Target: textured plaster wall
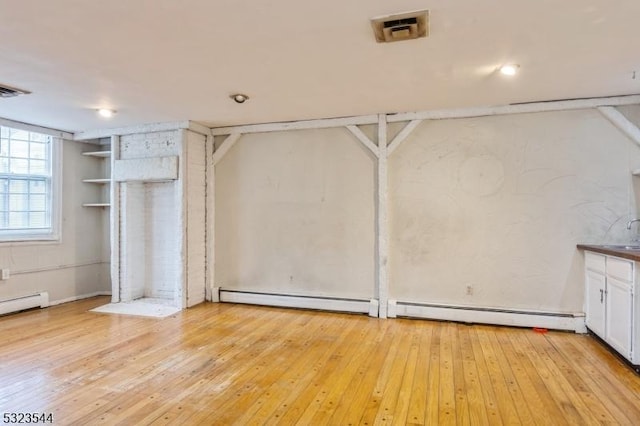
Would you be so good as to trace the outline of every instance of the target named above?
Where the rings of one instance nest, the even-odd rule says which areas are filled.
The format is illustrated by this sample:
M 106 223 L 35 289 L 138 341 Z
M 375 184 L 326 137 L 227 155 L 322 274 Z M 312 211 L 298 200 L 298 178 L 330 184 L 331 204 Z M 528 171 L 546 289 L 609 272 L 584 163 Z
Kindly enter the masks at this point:
M 587 242 L 597 243 L 627 241 L 635 236 L 625 229 L 626 221 L 636 216 L 639 178 L 631 176 L 631 171 L 640 167 L 640 148 L 624 136 L 595 110 L 510 115 L 491 117 L 423 122 L 389 160 L 390 222 L 390 297 L 405 301 L 568 312 L 582 312 L 583 298 L 582 257 L 575 247 L 576 243 Z
M 222 288 L 280 293 L 367 298 L 373 297 L 375 269 L 374 205 L 374 157 L 345 128 L 296 131 L 245 135 L 239 140 L 216 167 L 216 285 Z

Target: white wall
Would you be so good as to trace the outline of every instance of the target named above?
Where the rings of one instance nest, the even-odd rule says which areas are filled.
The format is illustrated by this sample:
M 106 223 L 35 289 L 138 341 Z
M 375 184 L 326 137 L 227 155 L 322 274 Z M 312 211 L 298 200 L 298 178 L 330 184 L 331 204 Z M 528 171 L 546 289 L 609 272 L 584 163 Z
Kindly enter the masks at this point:
M 368 299 L 374 295 L 374 178 L 375 162 L 371 154 L 344 128 L 323 130 L 311 130 L 244 135 L 215 168 L 216 191 L 216 286 L 228 289 L 294 294 L 361 298 Z
M 582 312 L 583 299 L 582 257 L 575 244 L 629 241 L 633 236 L 624 228 L 627 221 L 637 215 L 636 201 L 640 195 L 640 177 L 631 177 L 631 171 L 640 167 L 640 148 L 619 132 L 596 109 L 423 122 L 389 158 L 390 298 L 401 301 L 558 312 Z M 216 287 L 277 293 L 325 295 L 341 297 L 373 297 L 375 285 L 375 160 L 344 128 L 243 135 L 216 168 Z M 629 107 L 623 112 L 632 118 L 637 111 Z M 395 125 L 390 126 L 390 137 L 400 129 Z M 364 131 L 371 136 L 376 132 L 369 126 Z
M 99 208 L 83 208 L 81 203 L 100 199 L 100 186 L 80 182 L 84 178 L 99 177 L 103 172 L 102 160 L 81 155 L 80 152 L 92 150 L 85 144 L 65 140 L 62 144 L 63 161 L 62 222 L 62 238 L 59 243 L 43 244 L 16 244 L 4 243 L 0 244 L 0 267 L 10 269 L 12 276 L 8 281 L 0 281 L 0 300 L 31 294 L 40 291 L 47 291 L 52 302 L 75 298 L 81 296 L 110 291 L 108 255 L 103 249 L 103 240 L 109 237 L 104 235 L 104 220 L 109 217 Z M 40 272 L 28 272 L 39 269 Z
M 640 178 L 631 176 L 631 170 L 640 168 L 640 148 L 625 137 L 595 110 L 574 111 L 515 115 L 423 122 L 390 159 L 390 296 L 399 300 L 464 305 L 569 312 L 582 312 L 583 296 L 582 260 L 575 243 L 597 243 L 626 241 L 632 237 L 625 228 L 626 221 L 636 216 L 636 192 Z M 472 287 L 472 295 L 467 295 L 467 285 Z

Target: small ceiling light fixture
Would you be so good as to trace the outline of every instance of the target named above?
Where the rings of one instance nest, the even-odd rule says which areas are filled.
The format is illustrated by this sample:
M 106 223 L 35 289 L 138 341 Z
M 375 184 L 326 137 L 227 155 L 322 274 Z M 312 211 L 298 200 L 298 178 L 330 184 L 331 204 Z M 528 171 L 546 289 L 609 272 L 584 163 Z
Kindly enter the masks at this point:
M 97 110 L 97 113 L 102 117 L 107 118 L 111 118 L 117 112 L 114 110 L 105 108 L 101 108 Z
M 500 73 L 507 76 L 514 76 L 518 71 L 520 67 L 519 65 L 515 64 L 505 64 L 499 68 Z
M 234 100 L 236 103 L 241 104 L 247 101 L 250 98 L 247 95 L 238 93 L 239 94 L 236 94 L 230 95 L 230 98 Z

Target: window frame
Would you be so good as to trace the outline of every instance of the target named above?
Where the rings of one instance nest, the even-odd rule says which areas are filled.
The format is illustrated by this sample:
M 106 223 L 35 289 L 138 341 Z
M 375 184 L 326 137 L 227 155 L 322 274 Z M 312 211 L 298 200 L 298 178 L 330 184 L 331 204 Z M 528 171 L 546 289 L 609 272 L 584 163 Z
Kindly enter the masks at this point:
M 41 132 L 32 125 L 27 126 L 13 125 L 13 123 L 4 123 L 2 119 L 0 126 L 8 128 L 43 134 L 51 137 L 50 148 L 50 166 L 51 170 L 50 185 L 50 227 L 45 229 L 22 229 L 18 230 L 4 229 L 0 229 L 0 246 L 10 245 L 31 244 L 42 244 L 59 243 L 61 240 L 61 232 L 62 216 L 61 212 L 62 204 L 61 196 L 62 180 L 62 139 L 43 128 Z

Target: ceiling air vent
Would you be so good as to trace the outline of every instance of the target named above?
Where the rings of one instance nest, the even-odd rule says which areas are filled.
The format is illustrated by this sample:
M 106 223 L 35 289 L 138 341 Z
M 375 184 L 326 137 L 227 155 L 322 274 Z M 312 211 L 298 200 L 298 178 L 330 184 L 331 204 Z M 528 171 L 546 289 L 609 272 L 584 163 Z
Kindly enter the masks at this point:
M 7 98 L 14 97 L 20 95 L 26 94 L 30 94 L 31 92 L 24 90 L 19 89 L 12 87 L 6 85 L 0 84 L 0 98 Z
M 429 33 L 428 23 L 429 13 L 428 9 L 403 13 L 383 16 L 371 19 L 371 22 L 377 42 L 382 43 L 407 40 L 423 37 L 427 37 Z

